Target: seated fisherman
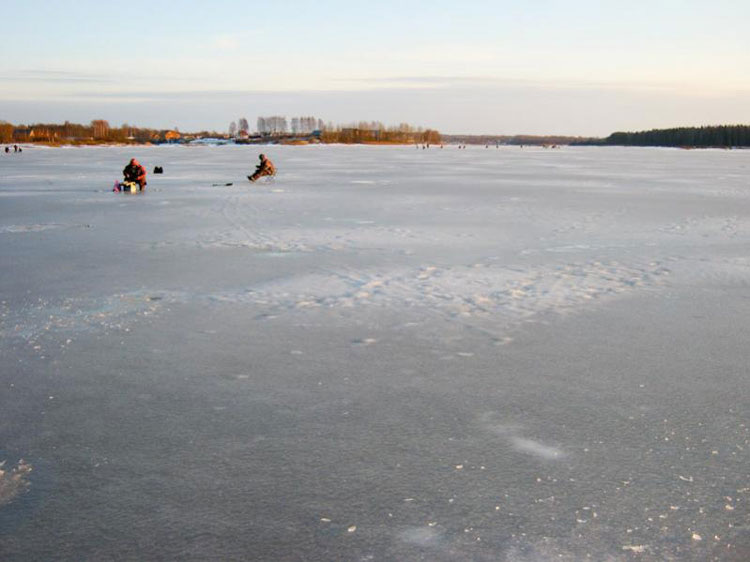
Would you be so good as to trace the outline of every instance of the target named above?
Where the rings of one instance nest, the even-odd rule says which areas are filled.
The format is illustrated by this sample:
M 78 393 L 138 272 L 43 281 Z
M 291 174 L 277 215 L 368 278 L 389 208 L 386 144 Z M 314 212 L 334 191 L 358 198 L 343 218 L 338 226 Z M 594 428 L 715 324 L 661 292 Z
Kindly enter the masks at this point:
M 140 187 L 140 190 L 143 190 L 147 184 L 146 179 L 146 169 L 133 157 L 123 171 L 124 181 L 137 183 Z
M 276 174 L 276 169 L 272 162 L 263 154 L 259 155 L 260 162 L 252 176 L 248 176 L 248 178 L 252 183 L 264 176 L 272 176 Z

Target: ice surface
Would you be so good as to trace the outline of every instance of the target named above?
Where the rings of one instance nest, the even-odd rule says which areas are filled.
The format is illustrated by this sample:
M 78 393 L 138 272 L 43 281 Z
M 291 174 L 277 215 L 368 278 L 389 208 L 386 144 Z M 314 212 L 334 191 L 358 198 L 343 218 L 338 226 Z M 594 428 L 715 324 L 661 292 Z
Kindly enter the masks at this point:
M 256 162 L 259 146 L 30 148 L 0 158 L 0 463 L 0 560 L 480 560 L 525 561 L 750 560 L 749 479 L 750 151 L 583 148 L 471 149 L 344 146 L 262 147 L 280 169 L 276 179 L 251 184 L 244 179 Z M 111 193 L 112 184 L 131 157 L 166 173 L 150 176 L 145 194 Z

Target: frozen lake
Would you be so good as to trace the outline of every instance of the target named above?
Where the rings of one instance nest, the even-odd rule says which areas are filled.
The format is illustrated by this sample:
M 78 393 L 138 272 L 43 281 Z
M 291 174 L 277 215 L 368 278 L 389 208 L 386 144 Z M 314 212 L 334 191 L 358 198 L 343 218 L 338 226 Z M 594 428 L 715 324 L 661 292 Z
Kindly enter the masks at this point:
M 226 147 L 34 148 L 0 157 L 0 463 L 0 561 L 61 560 L 582 561 L 750 561 L 750 151 L 595 148 L 437 148 L 340 146 Z M 166 173 L 152 175 L 144 195 L 114 194 L 110 188 L 131 156 Z M 262 150 L 280 169 L 275 181 L 246 182 Z

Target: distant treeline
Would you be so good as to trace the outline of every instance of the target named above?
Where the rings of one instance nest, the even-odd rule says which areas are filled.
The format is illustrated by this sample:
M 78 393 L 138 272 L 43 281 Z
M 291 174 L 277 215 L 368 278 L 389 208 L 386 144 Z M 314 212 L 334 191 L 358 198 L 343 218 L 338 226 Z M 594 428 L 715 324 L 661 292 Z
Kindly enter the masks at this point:
M 414 126 L 404 123 L 389 127 L 378 121 L 363 121 L 342 125 L 324 121 L 313 116 L 291 118 L 291 131 L 285 116 L 269 116 L 257 118 L 257 135 L 249 135 L 247 120 L 241 117 L 237 124 L 231 122 L 229 130 L 230 136 L 241 140 L 247 138 L 250 142 L 266 141 L 270 139 L 281 142 L 288 142 L 293 140 L 332 143 L 356 144 L 361 143 L 431 143 L 438 144 L 442 141 L 439 131 Z
M 630 146 L 657 146 L 680 147 L 750 147 L 750 125 L 725 125 L 722 126 L 684 127 L 667 129 L 659 129 L 637 132 L 616 132 L 596 144 Z
M 125 123 L 120 127 L 111 127 L 106 120 L 94 120 L 88 125 L 66 122 L 62 124 L 39 123 L 30 125 L 15 125 L 5 122 L 0 122 L 0 143 L 9 143 L 20 142 L 24 143 L 69 144 L 94 144 L 114 142 L 119 143 L 150 143 L 171 142 L 181 140 L 184 136 L 175 129 L 154 129 L 131 126 Z M 188 135 L 188 138 L 198 138 L 202 136 L 214 136 L 215 132 L 202 131 Z
M 258 134 L 248 134 L 249 125 L 244 117 L 230 124 L 229 134 L 205 131 L 190 133 L 181 133 L 176 129 L 151 129 L 124 124 L 120 127 L 111 127 L 106 120 L 95 120 L 86 125 L 67 122 L 61 124 L 39 123 L 28 125 L 15 125 L 0 120 L 0 143 L 88 144 L 123 143 L 141 144 L 171 142 L 187 142 L 201 138 L 221 138 L 240 143 L 291 143 L 295 142 L 350 143 L 441 143 L 441 137 L 438 131 L 404 124 L 388 127 L 379 122 L 361 122 L 345 125 L 324 124 L 322 120 L 311 117 L 292 118 L 290 132 L 285 117 L 258 117 Z
M 355 124 L 345 125 L 326 125 L 320 135 L 320 140 L 325 143 L 343 143 L 347 144 L 366 143 L 392 143 L 396 144 L 411 143 L 440 144 L 442 139 L 440 133 L 436 130 L 417 127 L 404 123 L 397 126 L 387 127 L 379 122 L 360 122 Z
M 488 145 L 531 145 L 540 146 L 557 145 L 580 144 L 591 144 L 602 141 L 600 139 L 581 137 L 554 135 L 539 136 L 531 135 L 514 135 L 510 136 L 506 135 L 501 136 L 497 135 L 443 135 L 443 140 L 448 143 L 459 144 Z
M 231 123 L 228 135 L 212 131 L 181 133 L 176 129 L 154 129 L 124 125 L 112 128 L 106 120 L 93 120 L 87 125 L 66 122 L 62 124 L 39 123 L 31 125 L 15 125 L 0 120 L 0 143 L 22 143 L 71 144 L 188 142 L 200 138 L 222 138 L 239 142 L 317 142 L 328 143 L 439 144 L 444 143 L 487 145 L 600 145 L 688 147 L 750 147 L 750 125 L 732 125 L 670 128 L 635 132 L 616 132 L 603 139 L 555 135 L 538 136 L 528 135 L 442 135 L 436 130 L 417 127 L 404 123 L 392 127 L 376 121 L 336 125 L 311 117 L 293 118 L 290 132 L 285 117 L 258 117 L 258 133 L 252 135 L 247 132 L 249 127 L 246 119 L 241 118 L 238 123 Z

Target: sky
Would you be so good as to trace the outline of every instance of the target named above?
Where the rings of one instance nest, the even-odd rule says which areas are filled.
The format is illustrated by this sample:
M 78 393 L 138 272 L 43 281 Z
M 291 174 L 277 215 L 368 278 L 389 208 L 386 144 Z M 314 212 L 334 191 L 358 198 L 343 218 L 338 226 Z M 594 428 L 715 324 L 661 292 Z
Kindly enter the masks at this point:
M 605 136 L 614 131 L 697 125 L 750 123 L 750 3 L 746 0 L 610 0 L 378 1 L 277 0 L 273 2 L 206 0 L 104 2 L 87 0 L 68 2 L 26 0 L 3 4 L 4 48 L 0 63 L 0 120 L 19 123 L 107 120 L 115 127 L 125 123 L 147 127 L 226 131 L 230 122 L 244 116 L 254 125 L 259 115 L 314 116 L 329 122 L 381 121 L 389 126 L 404 122 L 454 134 L 553 134 Z

